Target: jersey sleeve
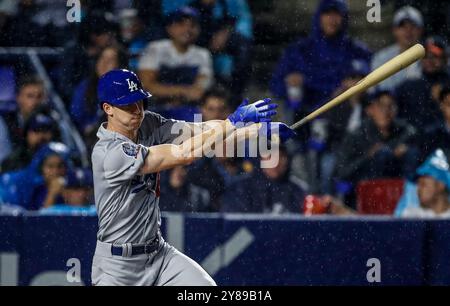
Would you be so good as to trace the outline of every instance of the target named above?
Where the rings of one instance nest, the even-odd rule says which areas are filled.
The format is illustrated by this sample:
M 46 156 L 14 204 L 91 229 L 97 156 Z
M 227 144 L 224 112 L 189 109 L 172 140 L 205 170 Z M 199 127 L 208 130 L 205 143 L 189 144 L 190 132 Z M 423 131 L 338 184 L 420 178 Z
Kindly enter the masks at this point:
M 170 143 L 175 144 L 180 144 L 183 140 L 188 138 L 192 136 L 191 134 L 193 123 L 189 123 L 189 122 L 171 119 L 167 119 L 160 115 L 152 112 L 147 112 L 145 119 L 143 123 L 144 130 L 151 131 L 155 139 L 155 143 L 160 144 L 166 144 Z
M 105 172 L 104 174 L 107 181 L 111 184 L 121 183 L 131 179 L 136 176 L 144 164 L 149 150 L 144 146 L 130 142 L 122 141 L 116 141 L 114 144 L 108 147 L 103 163 Z

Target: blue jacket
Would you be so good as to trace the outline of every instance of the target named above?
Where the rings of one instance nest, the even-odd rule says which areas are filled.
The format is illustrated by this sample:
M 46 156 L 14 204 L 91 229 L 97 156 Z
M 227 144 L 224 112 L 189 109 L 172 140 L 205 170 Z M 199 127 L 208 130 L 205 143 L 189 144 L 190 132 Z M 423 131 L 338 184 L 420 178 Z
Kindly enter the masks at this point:
M 35 210 L 40 208 L 47 191 L 43 177 L 41 176 L 40 169 L 43 161 L 50 155 L 56 154 L 62 157 L 66 164 L 67 169 L 68 171 L 71 167 L 68 148 L 64 145 L 60 143 L 51 143 L 41 148 L 34 156 L 30 164 L 24 169 L 3 174 L 0 178 L 0 184 L 1 194 L 3 202 L 20 206 L 28 210 Z
M 348 37 L 348 9 L 345 1 L 331 0 L 322 0 L 313 18 L 312 30 L 309 37 L 296 41 L 287 47 L 276 68 L 273 75 L 270 86 L 273 94 L 281 98 L 286 99 L 287 95 L 284 80 L 287 75 L 294 72 L 300 72 L 304 77 L 304 98 L 302 102 L 306 107 L 306 112 L 323 104 L 332 94 L 334 90 L 338 87 L 345 76 L 352 67 L 353 61 L 362 61 L 368 65 L 370 64 L 371 52 L 362 44 L 355 41 Z M 324 38 L 320 25 L 320 14 L 331 7 L 337 8 L 344 18 L 341 32 L 335 37 L 331 39 Z

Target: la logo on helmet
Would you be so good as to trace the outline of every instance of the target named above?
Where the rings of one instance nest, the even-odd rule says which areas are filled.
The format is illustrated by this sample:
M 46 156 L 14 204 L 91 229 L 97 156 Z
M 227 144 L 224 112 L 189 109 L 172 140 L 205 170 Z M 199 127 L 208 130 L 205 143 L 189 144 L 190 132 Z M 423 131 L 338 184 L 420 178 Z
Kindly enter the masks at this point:
M 134 92 L 134 91 L 138 90 L 138 84 L 132 81 L 129 80 L 131 79 L 126 79 L 127 82 L 129 87 L 130 92 Z

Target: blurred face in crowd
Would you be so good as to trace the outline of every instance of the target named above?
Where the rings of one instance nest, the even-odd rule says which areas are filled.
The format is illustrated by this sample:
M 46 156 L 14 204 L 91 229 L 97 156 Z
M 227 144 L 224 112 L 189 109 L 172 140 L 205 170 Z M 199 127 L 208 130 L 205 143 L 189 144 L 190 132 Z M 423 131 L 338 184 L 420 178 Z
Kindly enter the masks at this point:
M 431 208 L 436 201 L 439 196 L 445 191 L 445 185 L 437 180 L 430 176 L 422 176 L 418 179 L 417 186 L 417 191 L 420 203 L 423 208 Z
M 176 22 L 174 22 L 168 26 L 167 30 L 172 40 L 178 45 L 185 47 L 187 47 L 192 44 L 196 41 L 200 32 L 200 27 L 195 21 L 190 18 L 185 18 L 181 20 Z
M 48 182 L 56 178 L 62 177 L 65 176 L 66 172 L 66 168 L 65 164 L 63 160 L 60 156 L 56 155 L 49 155 L 44 161 L 42 165 L 42 175 L 45 181 Z
M 393 32 L 395 38 L 397 42 L 401 47 L 406 49 L 410 47 L 419 41 L 421 37 L 423 32 L 422 28 L 421 28 L 417 26 L 413 23 L 409 21 L 405 20 L 398 26 L 394 27 Z
M 446 122 L 450 123 L 450 94 L 447 94 L 442 100 L 440 104 L 440 108 L 444 118 Z
M 289 161 L 287 153 L 282 151 L 279 151 L 279 161 L 278 163 L 275 167 L 271 168 L 262 168 L 262 170 L 266 177 L 270 179 L 271 180 L 277 180 L 282 178 L 286 173 L 288 169 Z M 261 158 L 264 160 L 268 160 L 270 158 L 266 157 Z
M 114 69 L 119 68 L 119 62 L 117 49 L 113 48 L 107 48 L 103 50 L 96 63 L 96 72 L 98 76 L 101 76 Z
M 389 128 L 396 115 L 397 111 L 396 103 L 394 99 L 389 95 L 383 95 L 376 100 L 378 101 L 373 101 L 371 105 L 368 106 L 367 111 L 368 115 L 379 129 L 385 129 Z
M 44 103 L 46 98 L 45 91 L 43 85 L 39 84 L 28 84 L 21 88 L 16 98 L 17 99 L 17 103 L 20 109 L 20 113 L 25 117 L 27 117 L 38 107 Z
M 121 35 L 123 40 L 127 42 L 129 42 L 132 40 L 142 32 L 144 28 L 144 25 L 140 18 L 136 16 L 125 18 L 121 21 Z
M 327 37 L 333 37 L 337 35 L 340 31 L 342 29 L 343 19 L 342 15 L 337 11 L 335 10 L 331 10 L 321 14 L 320 19 L 321 28 L 324 36 Z
M 103 108 L 105 112 L 108 116 L 108 124 L 111 124 L 117 128 L 121 130 L 130 132 L 135 131 L 140 127 L 144 117 L 144 110 L 143 101 L 139 101 L 139 102 L 125 106 L 113 106 L 107 103 L 103 103 Z
M 65 204 L 75 206 L 84 206 L 90 203 L 91 197 L 91 188 L 87 187 L 66 187 L 62 193 L 63 198 Z
M 442 56 L 438 56 L 430 52 L 427 52 L 426 55 L 422 61 L 422 67 L 424 72 L 428 74 L 432 74 L 441 71 L 445 69 L 447 63 L 446 58 L 444 54 Z
M 227 116 L 227 110 L 226 101 L 222 97 L 218 97 L 210 96 L 211 97 L 207 97 L 205 102 L 201 109 L 202 113 L 202 116 L 204 121 L 215 120 L 225 120 Z
M 38 130 L 36 131 L 32 130 L 28 130 L 26 137 L 28 148 L 33 150 L 44 144 L 49 143 L 53 138 L 53 132 L 49 130 Z
M 170 174 L 170 178 L 169 182 L 171 187 L 177 189 L 182 187 L 185 183 L 187 175 L 187 172 L 185 168 L 181 166 L 177 166 L 172 170 Z
M 202 4 L 207 6 L 211 6 L 215 4 L 216 0 L 201 0 L 201 2 Z
M 105 48 L 114 44 L 115 40 L 114 34 L 110 32 L 104 32 L 106 33 L 92 34 L 91 37 L 91 42 L 96 48 L 101 49 Z

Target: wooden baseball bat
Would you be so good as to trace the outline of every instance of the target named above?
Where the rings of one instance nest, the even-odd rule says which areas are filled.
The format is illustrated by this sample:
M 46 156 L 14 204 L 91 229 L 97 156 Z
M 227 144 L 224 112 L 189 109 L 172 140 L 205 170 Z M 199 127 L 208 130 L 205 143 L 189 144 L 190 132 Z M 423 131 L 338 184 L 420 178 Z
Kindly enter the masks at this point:
M 347 100 L 354 95 L 362 92 L 377 84 L 415 62 L 419 60 L 425 56 L 425 49 L 421 44 L 417 44 L 388 61 L 370 73 L 356 84 L 319 108 L 308 115 L 291 126 L 290 129 L 295 129 L 301 126 L 327 111 L 341 103 Z

